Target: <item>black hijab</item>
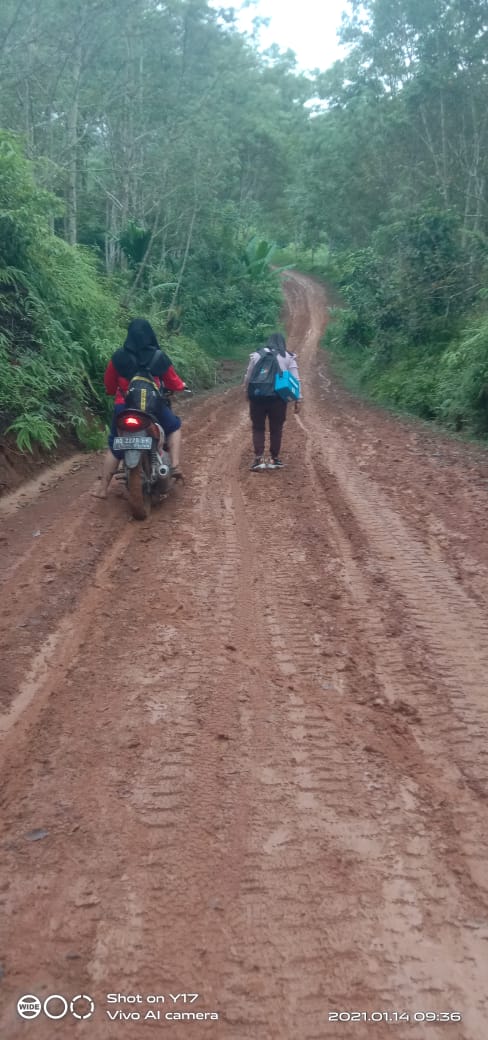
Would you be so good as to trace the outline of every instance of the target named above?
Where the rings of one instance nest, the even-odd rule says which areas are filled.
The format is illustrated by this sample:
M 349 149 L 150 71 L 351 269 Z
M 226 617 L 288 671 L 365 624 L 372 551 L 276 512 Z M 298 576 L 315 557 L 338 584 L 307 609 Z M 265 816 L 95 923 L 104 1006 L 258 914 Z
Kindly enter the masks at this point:
M 160 349 L 156 335 L 149 321 L 140 318 L 136 318 L 130 322 L 126 338 L 123 349 L 127 350 L 139 358 L 140 354 L 151 348 L 153 353 L 155 349 Z
M 118 373 L 123 377 L 130 380 L 136 373 L 138 369 L 151 366 L 151 373 L 160 377 L 171 366 L 171 359 L 161 350 L 155 333 L 150 323 L 144 319 L 137 318 L 131 321 L 129 325 L 126 339 L 122 348 L 116 351 L 112 357 L 112 361 Z M 155 362 L 151 365 L 156 351 L 160 351 Z

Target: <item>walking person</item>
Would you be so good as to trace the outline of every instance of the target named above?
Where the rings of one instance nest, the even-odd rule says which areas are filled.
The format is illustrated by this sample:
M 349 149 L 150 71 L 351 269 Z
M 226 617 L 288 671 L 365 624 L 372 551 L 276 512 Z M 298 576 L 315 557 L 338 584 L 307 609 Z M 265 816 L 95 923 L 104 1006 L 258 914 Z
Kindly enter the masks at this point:
M 283 463 L 280 456 L 283 429 L 287 412 L 287 402 L 274 389 L 275 373 L 288 371 L 298 382 L 299 378 L 296 355 L 287 351 L 285 338 L 280 333 L 274 333 L 268 340 L 264 348 L 251 354 L 244 382 L 249 398 L 255 459 L 250 469 L 254 471 L 283 468 Z M 270 455 L 269 462 L 265 461 L 265 448 L 266 418 L 269 424 Z M 298 412 L 302 398 L 300 387 L 299 398 L 295 402 L 295 411 Z

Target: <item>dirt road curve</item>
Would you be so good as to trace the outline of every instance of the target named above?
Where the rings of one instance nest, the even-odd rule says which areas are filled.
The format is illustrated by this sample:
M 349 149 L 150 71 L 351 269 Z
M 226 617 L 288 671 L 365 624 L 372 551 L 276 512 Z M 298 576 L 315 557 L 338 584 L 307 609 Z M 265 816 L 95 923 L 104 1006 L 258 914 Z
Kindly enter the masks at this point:
M 115 497 L 103 504 L 91 496 L 100 460 L 75 460 L 44 489 L 0 503 L 2 747 L 0 1030 L 1 1038 L 135 1040 L 142 1035 L 233 1040 L 374 1040 L 378 1037 L 484 1040 L 487 1028 L 488 890 L 488 807 L 487 455 L 357 403 L 331 382 L 317 344 L 328 314 L 321 288 L 295 274 L 287 283 L 289 337 L 299 356 L 307 403 L 301 418 L 287 421 L 284 471 L 250 474 L 248 418 L 240 390 L 196 404 L 186 422 L 186 457 L 192 480 L 144 524 L 128 523 L 125 502 Z M 19 996 L 89 995 L 97 1005 L 90 1019 L 20 1019 L 15 1008 Z M 412 1022 L 329 1022 L 329 1012 L 408 1012 Z M 415 1012 L 460 1012 L 464 1020 L 448 1024 L 413 1022 Z M 219 1020 L 164 1018 L 174 1011 L 219 1013 Z M 107 1003 L 107 994 L 141 995 L 140 1002 Z M 192 1004 L 169 998 L 183 992 L 200 995 Z M 48 1012 L 62 1014 L 63 1002 L 50 1001 Z M 91 1005 L 79 1000 L 74 1009 L 87 1015 Z M 142 1017 L 120 1020 L 117 1011 Z

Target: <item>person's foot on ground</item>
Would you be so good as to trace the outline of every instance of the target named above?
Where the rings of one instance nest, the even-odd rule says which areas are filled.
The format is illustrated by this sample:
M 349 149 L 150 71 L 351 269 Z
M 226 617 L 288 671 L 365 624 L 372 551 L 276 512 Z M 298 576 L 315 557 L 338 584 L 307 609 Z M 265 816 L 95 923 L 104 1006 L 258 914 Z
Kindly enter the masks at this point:
M 98 499 L 105 500 L 107 499 L 107 489 L 106 489 L 102 487 L 92 492 L 91 491 L 92 496 Z
M 268 468 L 272 469 L 279 468 L 284 468 L 284 464 L 280 458 L 278 457 L 273 457 L 269 460 L 268 464 Z
M 250 468 L 251 472 L 252 471 L 266 470 L 266 464 L 263 456 L 259 457 L 256 457 L 253 463 Z
M 184 476 L 179 466 L 171 467 L 170 474 L 176 481 L 184 482 Z

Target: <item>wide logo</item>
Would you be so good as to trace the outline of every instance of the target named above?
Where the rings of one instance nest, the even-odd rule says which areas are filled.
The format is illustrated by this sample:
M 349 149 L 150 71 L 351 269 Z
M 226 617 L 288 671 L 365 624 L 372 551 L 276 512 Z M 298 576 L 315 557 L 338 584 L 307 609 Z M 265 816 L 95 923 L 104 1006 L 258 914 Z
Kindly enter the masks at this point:
M 34 1019 L 41 1013 L 42 1007 L 41 1002 L 35 995 L 25 995 L 18 1000 L 17 1007 L 18 1014 L 25 1019 Z
M 52 994 L 46 997 L 43 1002 L 35 995 L 29 994 L 20 998 L 17 1003 L 17 1011 L 20 1017 L 27 1019 L 35 1019 L 42 1012 L 52 1020 L 58 1020 L 63 1018 L 69 1013 L 75 1018 L 81 1020 L 89 1019 L 93 1015 L 95 1008 L 94 1000 L 86 994 L 78 994 L 68 1001 L 65 997 L 59 994 Z

